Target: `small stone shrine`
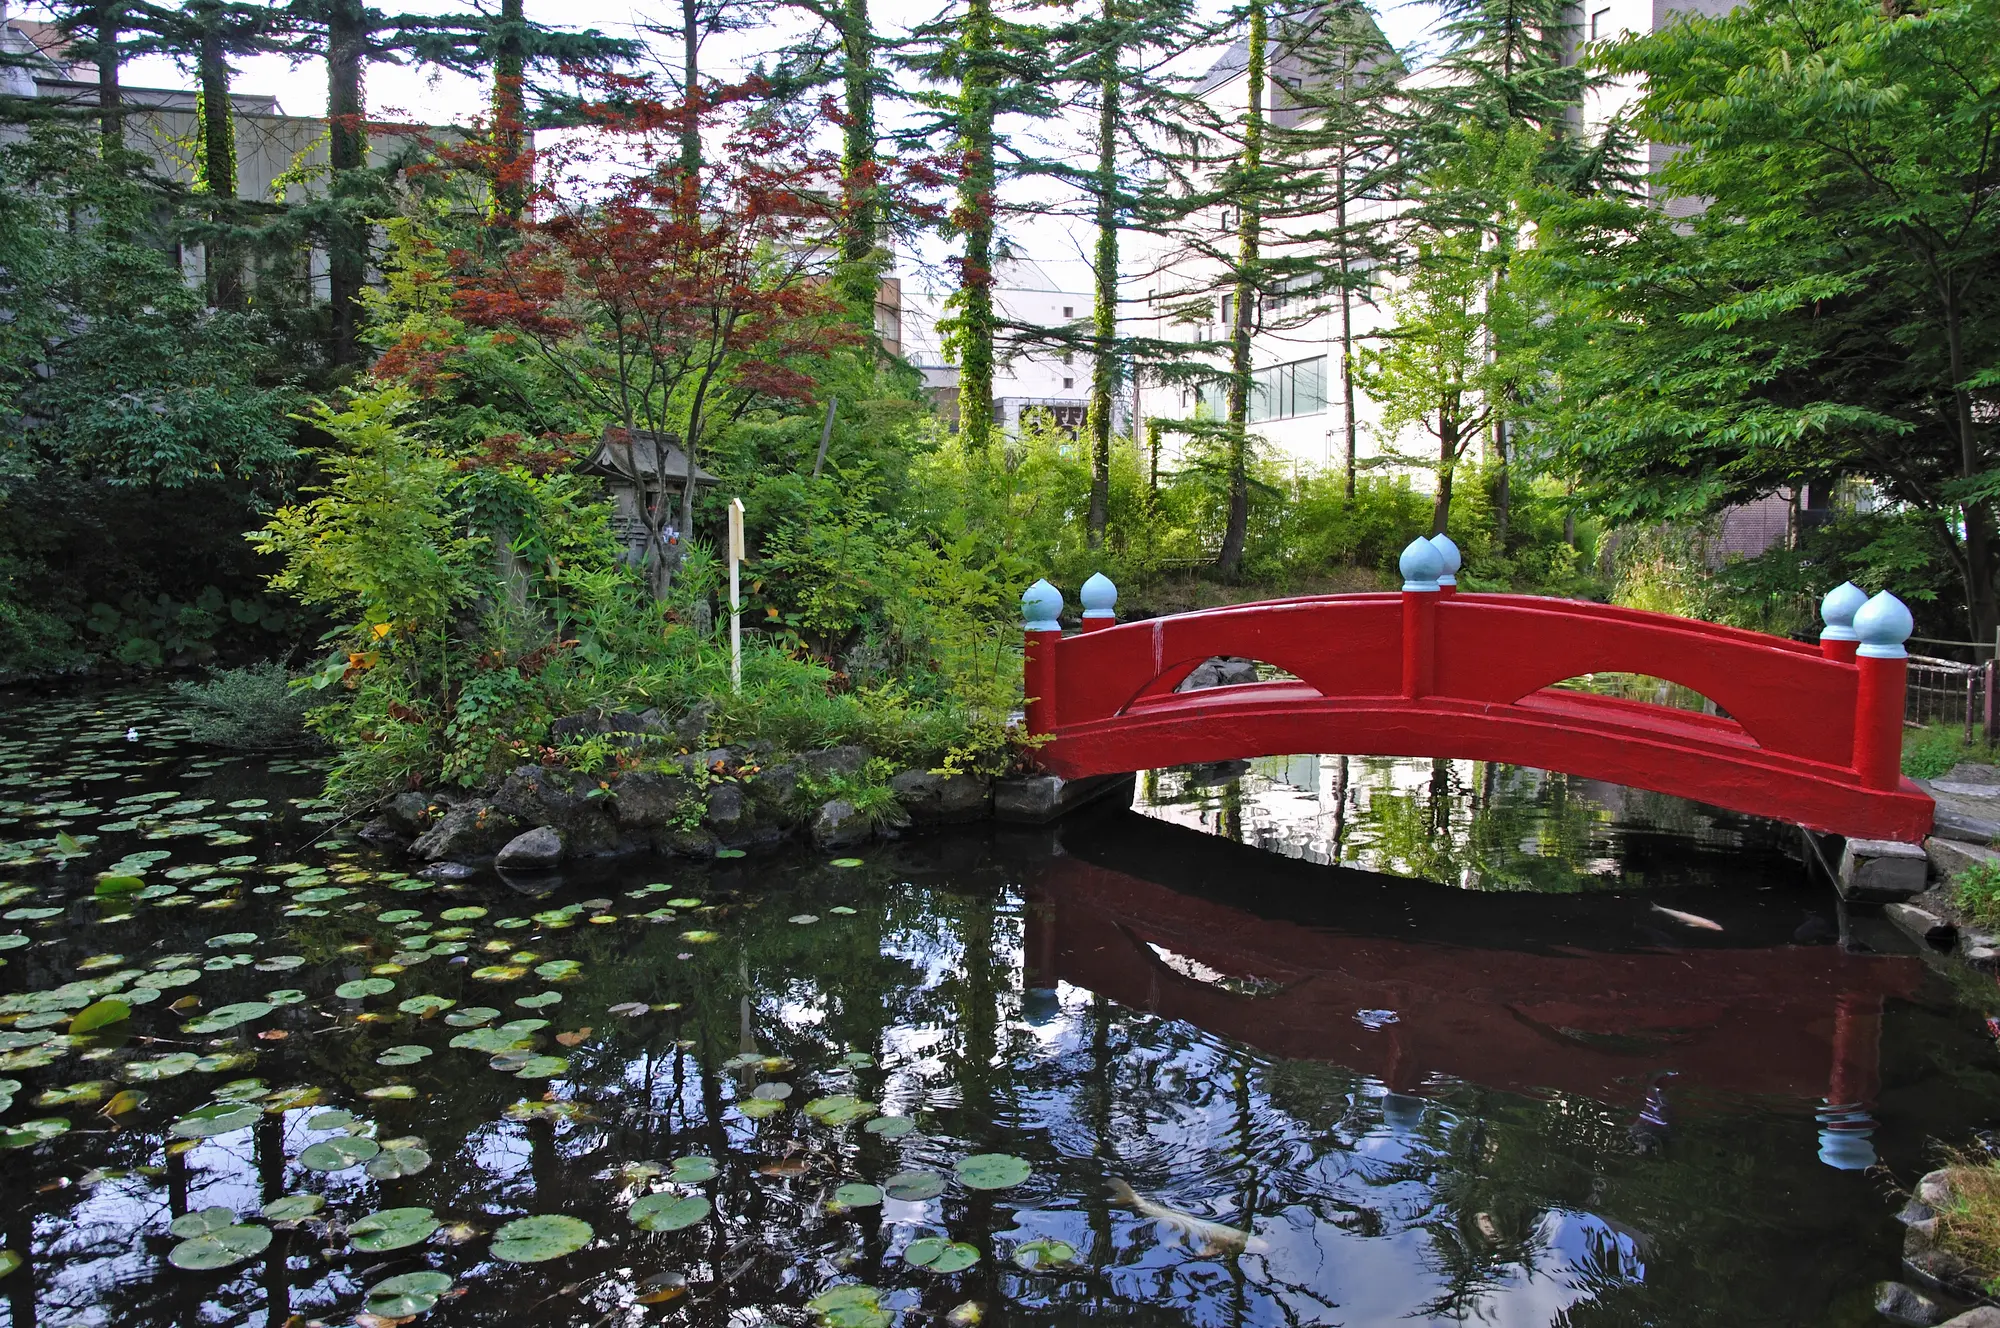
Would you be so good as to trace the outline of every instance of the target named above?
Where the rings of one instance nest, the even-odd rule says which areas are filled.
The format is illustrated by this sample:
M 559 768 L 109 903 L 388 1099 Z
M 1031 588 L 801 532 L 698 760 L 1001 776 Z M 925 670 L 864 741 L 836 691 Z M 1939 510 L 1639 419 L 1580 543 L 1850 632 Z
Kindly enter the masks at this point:
M 612 527 L 634 565 L 641 560 L 647 529 L 646 513 L 665 510 L 668 514 L 661 528 L 663 538 L 679 539 L 672 513 L 689 478 L 690 462 L 676 435 L 609 427 L 592 455 L 579 467 L 580 473 L 602 477 L 615 503 Z M 693 483 L 701 488 L 716 485 L 718 479 L 698 466 L 693 466 Z

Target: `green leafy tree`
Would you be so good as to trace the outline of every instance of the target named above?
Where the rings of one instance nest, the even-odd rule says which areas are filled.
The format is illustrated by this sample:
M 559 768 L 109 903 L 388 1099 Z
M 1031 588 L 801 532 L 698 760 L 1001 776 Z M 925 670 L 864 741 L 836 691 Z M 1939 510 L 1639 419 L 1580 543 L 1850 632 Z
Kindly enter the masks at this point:
M 1604 69 L 1644 79 L 1637 126 L 1649 139 L 1685 145 L 1659 172 L 1657 192 L 1693 203 L 1679 217 L 1618 200 L 1562 201 L 1545 209 L 1533 269 L 1560 338 L 1552 392 L 1538 424 L 1558 464 L 1575 468 L 1589 502 L 1612 520 L 1693 518 L 1782 486 L 1839 473 L 1863 478 L 1933 526 L 1963 585 L 1966 627 L 1985 640 L 1998 624 L 1994 507 L 2000 469 L 1990 420 L 2000 379 L 2000 79 L 2000 14 L 1987 4 L 1949 0 L 1908 9 L 1837 0 L 1790 6 L 1759 0 L 1721 18 L 1691 18 L 1609 48 Z

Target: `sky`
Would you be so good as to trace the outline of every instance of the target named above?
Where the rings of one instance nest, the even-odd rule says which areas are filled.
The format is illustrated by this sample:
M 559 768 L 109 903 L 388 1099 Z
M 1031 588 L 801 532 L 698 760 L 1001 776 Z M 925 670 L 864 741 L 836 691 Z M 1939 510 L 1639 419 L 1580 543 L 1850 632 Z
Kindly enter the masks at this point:
M 484 111 L 487 89 L 476 80 L 428 67 L 375 65 L 368 70 L 367 101 L 371 117 L 439 124 L 467 121 Z M 607 35 L 648 38 L 648 21 L 666 23 L 678 16 L 678 3 L 641 0 L 527 0 L 527 16 L 554 27 L 597 30 Z M 1088 255 L 1092 239 L 1086 227 L 1044 217 L 1016 219 L 1007 228 L 1005 238 L 1067 289 L 1086 291 L 1090 287 Z M 283 112 L 318 117 L 325 109 L 325 70 L 316 60 L 294 66 L 278 55 L 240 59 L 234 85 L 238 92 L 276 96 Z M 801 14 L 780 8 L 774 21 L 748 31 L 720 35 L 704 47 L 704 59 L 721 77 L 744 70 L 805 32 Z M 1437 16 L 1433 0 L 1372 0 L 1383 32 L 1418 63 Z M 902 33 L 937 16 L 951 0 L 872 0 L 870 9 L 878 28 L 889 34 Z M 946 247 L 941 241 L 926 241 L 899 255 L 898 270 L 911 294 L 910 286 L 943 285 Z M 134 86 L 192 88 L 192 73 L 163 56 L 132 61 L 124 79 Z M 452 3 L 418 0 L 398 12 L 445 12 L 464 9 L 476 0 Z M 1207 0 L 1203 8 L 1220 12 L 1219 0 Z M 1212 57 L 1196 55 L 1202 66 Z

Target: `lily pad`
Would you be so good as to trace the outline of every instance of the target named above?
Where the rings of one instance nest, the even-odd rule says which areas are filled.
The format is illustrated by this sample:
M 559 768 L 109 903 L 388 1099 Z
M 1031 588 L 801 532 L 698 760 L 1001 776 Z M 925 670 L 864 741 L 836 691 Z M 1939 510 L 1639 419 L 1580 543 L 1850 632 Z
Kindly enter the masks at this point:
M 888 1197 L 903 1201 L 913 1202 L 928 1200 L 942 1195 L 946 1187 L 946 1180 L 941 1174 L 926 1170 L 909 1170 L 890 1175 L 883 1187 Z
M 401 1013 L 427 1018 L 446 1010 L 452 1009 L 458 1002 L 450 998 L 427 994 L 406 999 L 399 1004 L 398 1009 Z
M 1066 1241 L 1050 1238 L 1040 1238 L 1021 1243 L 1012 1253 L 1012 1260 L 1023 1269 L 1035 1271 L 1064 1267 L 1076 1263 L 1077 1250 Z
M 765 1098 L 752 1098 L 737 1102 L 733 1109 L 739 1115 L 747 1119 L 760 1120 L 775 1116 L 784 1110 L 784 1104 L 777 1100 Z
M 696 929 L 682 932 L 681 939 L 690 943 L 701 944 L 712 943 L 720 939 L 720 934 L 711 930 Z
M 568 1058 L 544 1055 L 531 1057 L 514 1069 L 515 1078 L 527 1079 L 556 1077 L 566 1073 L 569 1067 Z
M 344 1129 L 353 1124 L 355 1118 L 352 1113 L 341 1109 L 332 1109 L 316 1113 L 307 1119 L 306 1127 L 311 1130 L 331 1130 Z
M 131 1005 L 124 1000 L 105 998 L 86 1006 L 70 1020 L 68 1031 L 72 1036 L 86 1034 L 128 1019 L 131 1013 Z
M 447 1274 L 427 1270 L 404 1274 L 390 1278 L 369 1288 L 366 1294 L 368 1312 L 380 1318 L 399 1320 L 428 1312 L 452 1286 L 454 1279 Z
M 355 1221 L 348 1228 L 349 1239 L 357 1249 L 370 1252 L 380 1252 L 412 1246 L 428 1239 L 441 1225 L 430 1209 L 423 1207 L 402 1207 L 378 1211 Z
M 338 1136 L 308 1146 L 298 1155 L 300 1164 L 311 1170 L 330 1173 L 349 1169 L 361 1165 L 374 1157 L 381 1151 L 380 1145 L 371 1139 L 349 1136 Z
M 418 1139 L 388 1140 L 380 1153 L 366 1164 L 365 1173 L 376 1180 L 394 1180 L 418 1174 L 429 1168 L 432 1162 L 431 1156 Z
M 241 1002 L 224 1005 L 212 1011 L 196 1022 L 206 1025 L 201 1031 L 225 1031 L 272 1014 L 275 1006 L 266 1002 Z
M 335 996 L 345 999 L 363 999 L 368 997 L 386 994 L 394 990 L 396 985 L 392 980 L 385 978 L 372 977 L 346 982 L 335 988 Z
M 0 1249 L 0 1278 L 4 1278 L 22 1266 L 25 1261 L 17 1251 Z
M 502 1012 L 494 1007 L 472 1006 L 456 1010 L 444 1017 L 444 1021 L 448 1026 L 468 1028 L 476 1027 L 489 1023 L 500 1016 Z
M 875 1185 L 855 1182 L 841 1185 L 834 1191 L 833 1202 L 843 1208 L 872 1207 L 881 1205 L 884 1195 L 883 1190 Z
M 482 967 L 473 971 L 471 977 L 479 981 L 495 983 L 503 983 L 517 980 L 525 976 L 529 970 L 524 965 L 493 965 Z
M 180 1076 L 197 1069 L 202 1058 L 187 1052 L 174 1052 L 155 1058 L 130 1062 L 121 1070 L 125 1078 L 136 1082 L 152 1082 Z
M 514 1002 L 515 1006 L 531 1009 L 544 1009 L 560 1003 L 563 998 L 560 993 L 545 991 L 535 995 L 517 998 Z
M 1006 1154 L 991 1153 L 970 1156 L 960 1161 L 954 1169 L 961 1183 L 972 1189 L 985 1190 L 997 1190 L 1015 1187 L 1026 1181 L 1032 1175 L 1032 1167 L 1024 1159 Z
M 844 857 L 831 860 L 830 866 L 846 869 L 859 867 L 864 865 L 862 858 Z
M 554 1215 L 525 1217 L 508 1223 L 496 1232 L 491 1249 L 492 1256 L 504 1262 L 533 1263 L 564 1257 L 581 1249 L 594 1238 L 595 1233 L 589 1224 L 573 1217 Z
M 977 1263 L 980 1257 L 977 1248 L 964 1242 L 956 1242 L 940 1237 L 926 1237 L 912 1242 L 904 1251 L 904 1260 L 915 1266 L 926 1268 L 934 1273 L 947 1274 L 961 1272 Z
M 766 1082 L 756 1086 L 752 1093 L 753 1098 L 783 1102 L 793 1095 L 794 1090 L 792 1085 L 780 1082 Z
M 898 1116 L 883 1116 L 868 1121 L 863 1128 L 869 1133 L 888 1139 L 898 1138 L 907 1135 L 915 1129 L 915 1121 L 908 1117 Z
M 377 1063 L 384 1066 L 399 1067 L 415 1064 L 433 1054 L 432 1048 L 412 1043 L 390 1047 L 376 1058 Z
M 227 933 L 212 937 L 207 942 L 207 947 L 217 949 L 231 949 L 254 944 L 259 938 L 256 932 L 239 932 L 237 933 Z
M 28 1121 L 12 1129 L 0 1129 L 0 1150 L 30 1147 L 47 1141 L 68 1132 L 70 1128 L 69 1120 L 61 1118 L 49 1118 Z
M 671 1179 L 677 1183 L 696 1184 L 710 1180 L 718 1174 L 717 1165 L 713 1158 L 701 1155 L 691 1155 L 675 1159 L 671 1167 Z
M 169 1132 L 178 1138 L 199 1139 L 221 1136 L 248 1128 L 261 1119 L 263 1112 L 254 1105 L 219 1103 L 197 1109 L 172 1123 Z
M 253 1225 L 229 1225 L 182 1241 L 167 1254 L 168 1261 L 175 1266 L 189 1271 L 206 1271 L 228 1267 L 255 1257 L 269 1247 L 273 1237 L 270 1228 Z
M 667 1194 L 656 1194 L 643 1197 L 634 1203 L 630 1211 L 631 1220 L 642 1229 L 653 1231 L 674 1231 L 694 1225 L 709 1217 L 711 1209 L 710 1200 L 700 1196 L 679 1196 Z
M 476 906 L 463 906 L 445 910 L 439 915 L 442 920 L 449 922 L 460 922 L 476 920 L 487 916 L 488 912 L 487 908 Z
M 810 1300 L 807 1306 L 819 1319 L 824 1328 L 890 1328 L 894 1315 L 880 1307 L 880 1291 L 870 1286 L 849 1284 L 831 1288 Z
M 234 1210 L 225 1206 L 212 1206 L 175 1218 L 169 1225 L 169 1233 L 185 1239 L 211 1233 L 238 1224 Z
M 850 1095 L 837 1095 L 815 1100 L 806 1104 L 804 1110 L 810 1116 L 828 1126 L 841 1127 L 863 1120 L 879 1111 L 877 1104 L 858 1099 Z
M 295 1194 L 281 1197 L 267 1204 L 260 1210 L 261 1216 L 270 1221 L 277 1222 L 299 1221 L 317 1214 L 324 1206 L 324 1198 L 315 1194 Z

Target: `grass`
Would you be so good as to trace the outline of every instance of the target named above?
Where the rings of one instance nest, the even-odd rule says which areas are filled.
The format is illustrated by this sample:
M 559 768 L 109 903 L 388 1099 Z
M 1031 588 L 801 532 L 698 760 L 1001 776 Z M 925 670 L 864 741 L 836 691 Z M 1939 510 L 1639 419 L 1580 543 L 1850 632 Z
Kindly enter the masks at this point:
M 1903 773 L 1912 778 L 1930 779 L 1943 775 L 1960 762 L 2000 763 L 2000 750 L 1988 743 L 1982 730 L 1975 725 L 1973 745 L 1964 744 L 1964 730 L 1959 725 L 1934 725 L 1905 730 L 1902 757 Z
M 1952 884 L 1954 902 L 1961 911 L 1978 921 L 1990 924 L 2000 924 L 2000 866 L 1986 863 L 1977 863 L 1957 873 Z
M 2000 1161 L 1955 1151 L 1950 1157 L 1946 1168 L 1954 1201 L 1940 1212 L 1937 1231 L 1942 1247 L 1971 1263 L 1990 1293 L 2000 1281 Z

